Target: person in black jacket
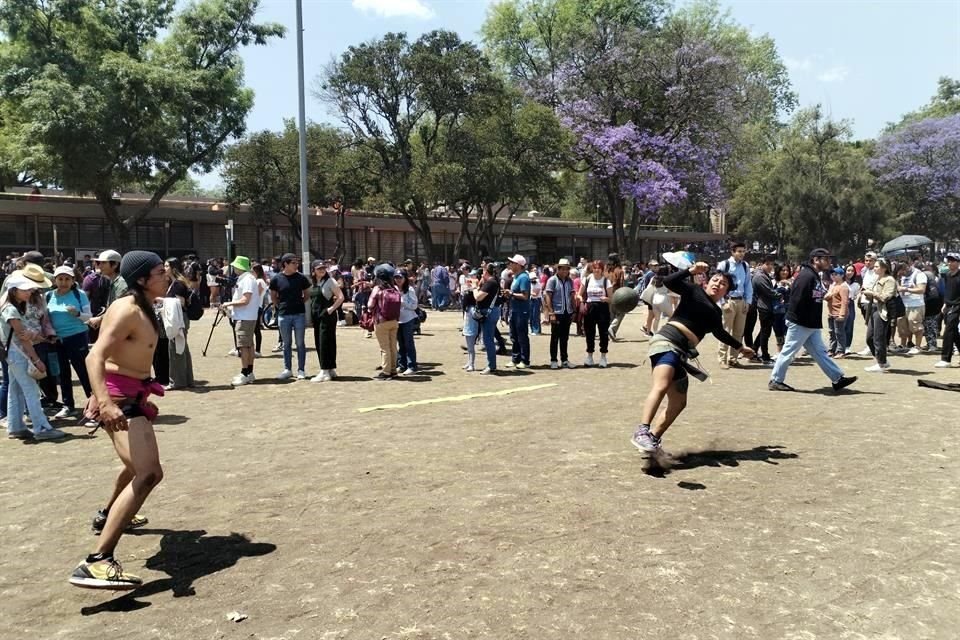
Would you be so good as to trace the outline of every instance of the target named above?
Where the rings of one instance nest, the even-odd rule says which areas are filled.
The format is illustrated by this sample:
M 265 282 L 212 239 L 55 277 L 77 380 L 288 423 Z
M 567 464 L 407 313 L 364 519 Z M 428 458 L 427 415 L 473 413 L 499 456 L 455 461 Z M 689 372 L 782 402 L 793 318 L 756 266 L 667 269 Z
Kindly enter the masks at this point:
M 784 347 L 778 357 L 768 385 L 769 390 L 780 391 L 793 391 L 794 389 L 785 383 L 786 371 L 801 349 L 805 348 L 831 382 L 834 390 L 838 391 L 855 382 L 857 378 L 844 376 L 843 371 L 828 355 L 822 337 L 823 297 L 827 293 L 820 274 L 831 268 L 831 252 L 820 247 L 810 253 L 810 262 L 802 265 L 791 289 L 787 318 L 787 334 Z
M 765 365 L 772 365 L 774 360 L 770 357 L 768 344 L 773 327 L 774 319 L 773 311 L 776 298 L 776 292 L 774 288 L 772 279 L 774 267 L 774 259 L 768 255 L 757 269 L 753 277 L 754 302 L 757 308 L 758 318 L 761 330 L 754 341 L 753 347 L 757 353 L 753 360 L 758 360 Z

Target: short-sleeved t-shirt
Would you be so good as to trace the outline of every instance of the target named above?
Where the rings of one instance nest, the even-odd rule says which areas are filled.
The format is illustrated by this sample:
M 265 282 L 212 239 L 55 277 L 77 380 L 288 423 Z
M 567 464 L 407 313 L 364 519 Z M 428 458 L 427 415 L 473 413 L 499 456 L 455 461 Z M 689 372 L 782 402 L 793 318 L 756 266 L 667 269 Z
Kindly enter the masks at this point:
M 251 272 L 244 272 L 237 280 L 233 292 L 232 301 L 242 301 L 245 294 L 249 293 L 251 297 L 249 302 L 244 305 L 239 304 L 233 307 L 233 316 L 234 320 L 243 321 L 254 321 L 258 319 L 261 298 L 258 291 L 259 287 L 256 277 Z
M 303 298 L 303 291 L 309 289 L 311 285 L 310 281 L 297 271 L 290 275 L 279 273 L 274 276 L 270 283 L 270 290 L 276 292 L 278 297 L 277 310 L 279 316 L 305 314 L 306 310 Z
M 910 270 L 907 274 L 900 279 L 900 285 L 906 287 L 912 288 L 921 285 L 925 287 L 928 280 L 926 275 L 921 271 L 914 268 Z M 905 307 L 910 308 L 925 307 L 924 297 L 924 293 L 907 293 L 900 293 Z
M 47 309 L 50 316 L 51 322 L 58 337 L 62 339 L 87 332 L 87 325 L 79 317 L 68 311 L 68 307 L 73 307 L 80 311 L 90 313 L 90 303 L 86 293 L 77 289 L 72 289 L 61 295 L 55 290 L 47 294 Z
M 17 338 L 10 339 L 12 328 L 10 324 L 10 320 L 18 320 L 27 327 L 26 319 L 17 309 L 13 304 L 6 303 L 0 311 L 0 318 L 2 318 L 2 323 L 0 323 L 0 339 L 5 348 L 9 345 L 8 351 L 15 351 L 23 353 L 19 346 Z
M 486 293 L 487 295 L 483 300 L 477 303 L 477 308 L 482 309 L 489 309 L 495 302 L 498 296 L 499 296 L 500 288 L 499 282 L 494 278 L 490 278 L 481 285 L 479 290 Z
M 520 272 L 515 276 L 511 285 L 511 293 L 519 293 L 523 292 L 529 294 L 531 290 L 531 285 L 529 275 L 525 272 Z M 523 299 L 511 297 L 511 309 L 524 310 L 529 309 L 530 303 L 529 299 Z

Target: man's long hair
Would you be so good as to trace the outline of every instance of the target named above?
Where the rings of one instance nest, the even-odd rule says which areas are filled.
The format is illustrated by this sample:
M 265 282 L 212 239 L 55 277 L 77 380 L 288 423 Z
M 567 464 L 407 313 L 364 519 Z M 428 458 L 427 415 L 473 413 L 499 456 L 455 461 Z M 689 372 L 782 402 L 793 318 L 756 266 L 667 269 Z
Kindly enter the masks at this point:
M 158 336 L 160 332 L 160 326 L 153 302 L 149 299 L 145 290 L 139 282 L 133 283 L 128 283 L 128 289 L 121 297 L 128 295 L 133 296 L 135 302 L 138 307 L 150 321 Z

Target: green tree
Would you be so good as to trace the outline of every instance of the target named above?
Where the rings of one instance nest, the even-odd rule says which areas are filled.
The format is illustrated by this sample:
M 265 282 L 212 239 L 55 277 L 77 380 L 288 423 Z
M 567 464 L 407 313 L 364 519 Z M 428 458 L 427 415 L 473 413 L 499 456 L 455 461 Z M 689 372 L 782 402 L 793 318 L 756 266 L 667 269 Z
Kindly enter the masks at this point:
M 242 134 L 253 100 L 252 91 L 243 86 L 243 68 L 238 49 L 249 44 L 261 45 L 283 34 L 283 26 L 255 22 L 259 0 L 200 0 L 175 13 L 175 0 L 116 0 L 97 2 L 70 0 L 5 0 L 0 9 L 0 95 L 14 114 L 13 144 L 19 157 L 17 164 L 37 175 L 55 176 L 64 188 L 96 196 L 122 250 L 129 245 L 129 233 L 190 170 L 209 172 L 221 159 L 226 140 Z M 111 193 L 123 184 L 144 184 L 152 195 L 148 203 L 132 213 L 122 213 Z
M 954 115 L 960 114 L 960 80 L 944 76 L 939 78 L 936 92 L 927 104 L 917 110 L 904 115 L 899 123 L 887 127 L 888 132 L 918 121 L 930 118 L 943 118 Z
M 301 240 L 300 209 L 299 139 L 297 124 L 287 119 L 281 132 L 264 131 L 253 133 L 227 149 L 223 171 L 226 200 L 233 206 L 248 204 L 255 224 L 268 227 L 276 216 L 288 223 L 294 236 Z M 309 123 L 307 127 L 308 206 L 334 206 L 338 213 L 337 236 L 338 240 L 337 257 L 341 258 L 345 249 L 343 234 L 344 216 L 348 210 L 358 205 L 369 190 L 376 173 L 377 158 L 359 147 L 346 133 L 329 126 Z
M 878 188 L 867 166 L 868 153 L 862 144 L 852 142 L 848 123 L 828 120 L 817 107 L 800 111 L 772 149 L 750 168 L 729 202 L 730 227 L 741 236 L 776 245 L 781 252 L 790 245 L 802 252 L 818 246 L 827 246 L 841 256 L 852 256 L 864 251 L 868 241 L 889 234 L 890 202 Z
M 436 209 L 445 202 L 439 197 L 438 181 L 449 182 L 449 175 L 441 180 L 438 176 L 449 159 L 445 145 L 455 138 L 465 119 L 490 92 L 498 91 L 500 83 L 475 45 L 463 41 L 453 32 L 433 31 L 410 43 L 404 34 L 388 34 L 381 39 L 351 47 L 326 69 L 315 95 L 331 106 L 355 139 L 378 158 L 378 187 L 385 201 L 405 218 L 417 234 L 428 256 L 435 256 L 430 225 Z

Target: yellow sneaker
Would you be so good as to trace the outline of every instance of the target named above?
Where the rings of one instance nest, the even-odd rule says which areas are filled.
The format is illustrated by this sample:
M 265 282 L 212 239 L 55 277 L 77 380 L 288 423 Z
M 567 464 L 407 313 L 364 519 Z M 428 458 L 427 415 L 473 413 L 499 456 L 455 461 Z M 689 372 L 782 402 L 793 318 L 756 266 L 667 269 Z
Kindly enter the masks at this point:
M 119 562 L 111 558 L 91 563 L 81 562 L 70 576 L 69 581 L 72 585 L 84 588 L 118 590 L 126 590 L 135 589 L 143 584 L 141 578 L 124 572 Z

